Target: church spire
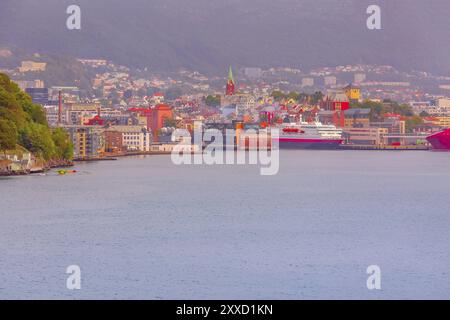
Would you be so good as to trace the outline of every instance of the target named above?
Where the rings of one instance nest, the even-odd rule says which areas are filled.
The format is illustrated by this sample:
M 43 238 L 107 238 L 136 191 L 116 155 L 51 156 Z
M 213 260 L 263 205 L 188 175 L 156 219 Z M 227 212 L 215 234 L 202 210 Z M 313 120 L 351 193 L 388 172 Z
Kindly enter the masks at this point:
M 226 89 L 226 95 L 230 96 L 235 94 L 235 84 L 233 76 L 232 68 L 230 65 L 228 75 L 228 79 Z
M 230 65 L 229 70 L 228 77 L 228 81 L 230 81 L 234 83 L 233 72 L 232 73 L 232 68 Z

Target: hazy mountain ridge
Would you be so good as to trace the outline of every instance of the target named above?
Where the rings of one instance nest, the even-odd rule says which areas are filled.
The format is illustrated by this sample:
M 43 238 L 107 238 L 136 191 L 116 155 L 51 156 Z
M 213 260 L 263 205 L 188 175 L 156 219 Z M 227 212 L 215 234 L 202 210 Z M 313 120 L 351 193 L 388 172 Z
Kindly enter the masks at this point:
M 369 31 L 366 27 L 366 7 L 374 1 L 362 0 L 280 0 L 276 1 L 260 0 L 131 0 L 126 2 L 117 0 L 39 0 L 3 0 L 0 4 L 0 44 L 16 46 L 28 50 L 45 51 L 92 58 L 105 57 L 122 64 L 139 67 L 148 66 L 158 70 L 175 69 L 181 67 L 213 73 L 223 70 L 229 64 L 240 66 L 291 66 L 306 69 L 321 66 L 356 63 L 389 64 L 402 69 L 420 69 L 446 74 L 450 72 L 450 22 L 447 18 L 450 7 L 450 2 L 445 0 L 417 1 L 389 0 L 377 1 L 382 8 L 383 31 Z M 82 7 L 82 31 L 69 31 L 65 27 L 67 5 L 76 3 Z

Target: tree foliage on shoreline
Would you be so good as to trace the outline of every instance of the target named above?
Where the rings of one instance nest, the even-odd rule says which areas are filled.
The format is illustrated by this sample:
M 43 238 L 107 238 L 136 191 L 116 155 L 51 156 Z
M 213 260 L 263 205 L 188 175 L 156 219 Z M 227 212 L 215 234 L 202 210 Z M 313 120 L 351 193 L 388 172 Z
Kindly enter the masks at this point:
M 73 147 L 66 131 L 59 128 L 52 131 L 48 126 L 44 111 L 41 106 L 32 103 L 31 98 L 18 87 L 15 83 L 11 81 L 7 75 L 0 73 L 0 150 L 14 149 L 17 144 L 29 150 L 38 157 L 46 160 L 55 159 L 64 159 L 71 160 L 73 152 Z
M 0 119 L 0 150 L 3 150 L 14 149 L 18 141 L 18 135 L 17 130 L 13 122 L 9 120 L 5 119 Z
M 297 102 L 298 103 L 304 103 L 306 102 L 315 105 L 315 104 L 319 104 L 322 100 L 324 96 L 322 92 L 320 91 L 316 91 L 315 93 L 311 94 L 306 93 L 302 92 L 297 92 L 293 91 L 286 93 L 278 90 L 274 90 L 271 94 L 275 101 L 279 102 L 283 100 L 291 100 L 291 99 Z
M 351 108 L 363 108 L 371 110 L 370 117 L 371 121 L 381 121 L 384 119 L 384 115 L 389 114 L 387 113 L 396 114 L 406 117 L 410 117 L 414 116 L 414 111 L 413 113 L 412 107 L 406 104 L 400 104 L 397 102 L 390 100 L 385 100 L 382 102 L 377 102 L 366 100 L 362 102 L 351 103 Z

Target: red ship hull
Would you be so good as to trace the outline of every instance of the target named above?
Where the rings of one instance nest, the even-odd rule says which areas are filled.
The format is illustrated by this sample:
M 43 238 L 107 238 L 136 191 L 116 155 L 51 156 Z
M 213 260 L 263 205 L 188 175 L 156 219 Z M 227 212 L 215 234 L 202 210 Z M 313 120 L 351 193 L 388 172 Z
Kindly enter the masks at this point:
M 447 130 L 437 133 L 428 137 L 427 136 L 427 141 L 432 145 L 435 150 L 446 150 L 450 151 L 450 129 L 447 129 Z

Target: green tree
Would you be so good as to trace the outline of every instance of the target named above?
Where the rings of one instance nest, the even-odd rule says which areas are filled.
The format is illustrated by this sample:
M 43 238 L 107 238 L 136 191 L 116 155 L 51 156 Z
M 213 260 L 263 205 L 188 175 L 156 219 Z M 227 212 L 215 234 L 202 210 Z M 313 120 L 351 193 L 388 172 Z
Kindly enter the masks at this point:
M 384 103 L 386 111 L 387 112 L 398 114 L 404 116 L 413 116 L 414 114 L 413 110 L 411 106 L 407 104 L 400 104 L 396 102 L 389 99 L 388 100 L 384 100 Z
M 211 107 L 217 107 L 221 104 L 221 100 L 220 96 L 218 96 L 208 95 L 205 99 L 205 104 Z
M 320 101 L 322 101 L 324 96 L 322 92 L 320 91 L 316 91 L 311 97 L 311 103 L 314 105 L 319 104 Z
M 376 102 L 368 100 L 366 100 L 362 103 L 354 103 L 350 104 L 351 108 L 362 108 L 369 109 L 371 110 L 370 115 L 370 120 L 373 121 L 382 121 L 383 116 L 386 112 L 385 107 L 383 103 Z
M 21 144 L 27 149 L 33 153 L 47 160 L 51 159 L 52 157 L 56 156 L 56 148 L 50 132 L 46 126 L 36 123 L 32 123 L 21 133 Z
M 165 118 L 164 121 L 164 126 L 167 127 L 174 127 L 174 129 L 177 125 L 176 120 L 172 118 Z
M 52 133 L 52 138 L 56 148 L 56 154 L 59 159 L 63 159 L 72 160 L 73 156 L 73 145 L 70 139 L 70 137 L 66 130 L 65 130 L 61 128 L 56 128 Z
M 425 122 L 424 121 L 420 116 L 414 116 L 406 120 L 405 124 L 406 132 L 408 133 L 412 133 L 416 127 L 421 125 Z
M 286 98 L 286 96 L 283 92 L 279 90 L 274 90 L 276 91 L 273 91 L 271 95 L 276 101 L 280 101 L 285 98 Z
M 1 144 L 0 149 L 15 149 L 16 145 L 18 144 L 32 152 L 36 156 L 48 160 L 54 157 L 70 159 L 73 152 L 71 145 L 67 140 L 68 136 L 57 128 L 53 134 L 48 125 L 44 111 L 41 106 L 32 103 L 32 99 L 4 74 L 0 74 L 0 142 Z
M 11 85 L 2 85 L 3 81 L 0 81 L 0 117 L 3 119 L 7 119 L 12 121 L 16 126 L 18 130 L 22 129 L 25 125 L 26 121 L 26 114 L 23 109 L 20 103 L 17 99 L 15 93 L 15 89 L 20 90 Z M 1 80 L 1 73 L 0 78 Z
M 300 94 L 297 92 L 292 91 L 292 92 L 289 93 L 287 97 L 288 99 L 292 99 L 298 102 L 300 98 Z
M 34 104 L 30 101 L 26 101 L 23 105 L 24 110 L 28 115 L 31 119 L 32 121 L 43 125 L 47 125 L 47 121 L 45 113 L 41 106 Z
M 177 87 L 173 87 L 166 90 L 165 94 L 165 98 L 168 100 L 174 100 L 178 98 L 183 95 L 183 92 L 181 88 Z
M 18 142 L 18 135 L 16 127 L 12 121 L 3 119 L 0 119 L 0 150 L 6 151 L 5 150 L 15 149 Z

